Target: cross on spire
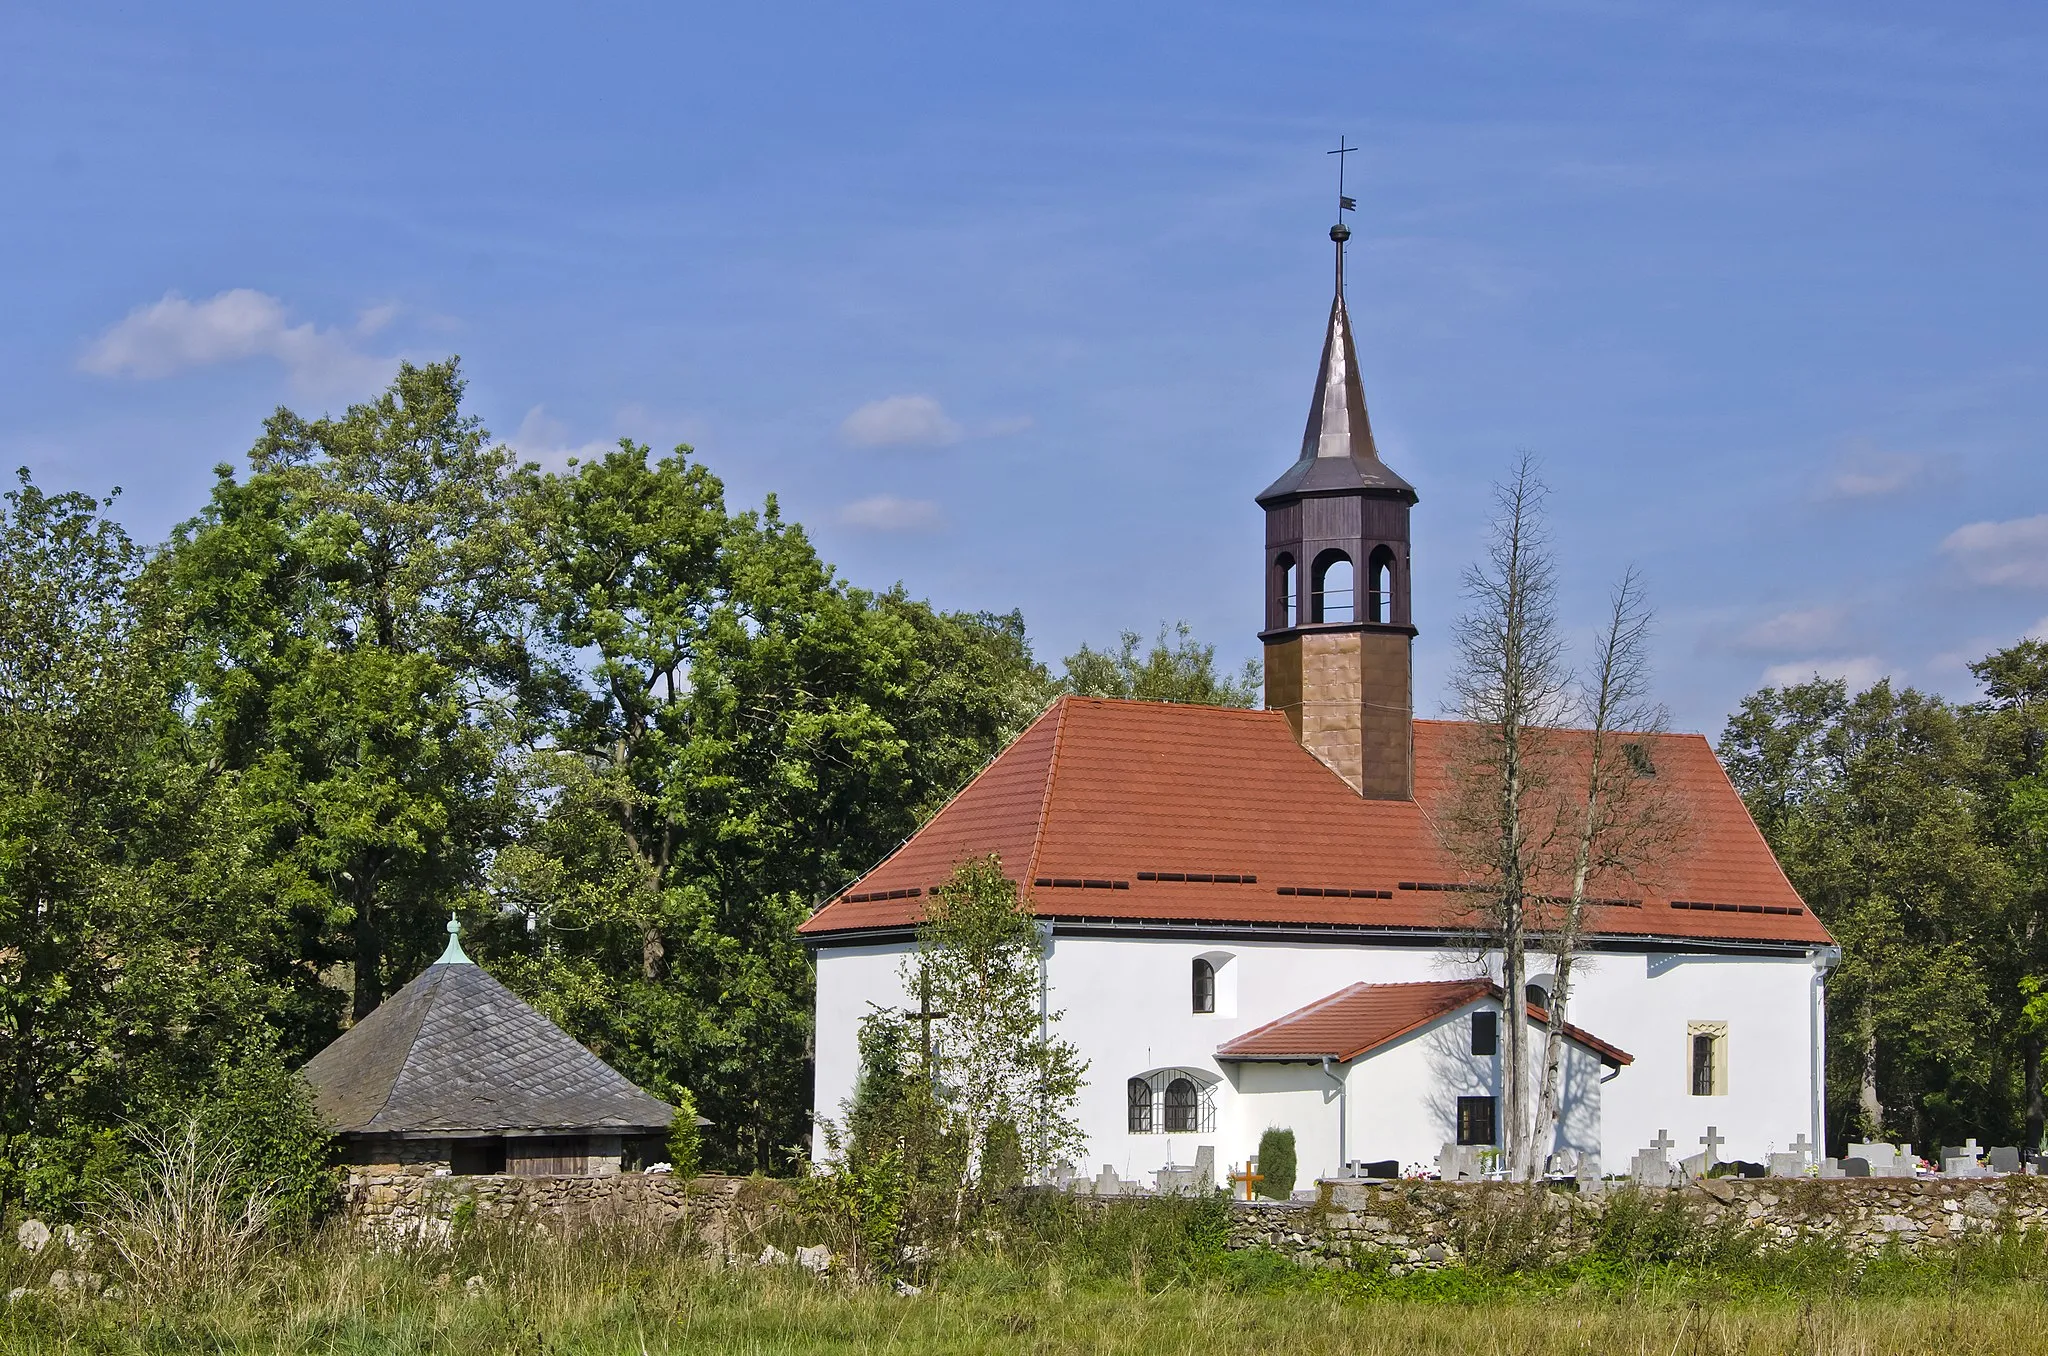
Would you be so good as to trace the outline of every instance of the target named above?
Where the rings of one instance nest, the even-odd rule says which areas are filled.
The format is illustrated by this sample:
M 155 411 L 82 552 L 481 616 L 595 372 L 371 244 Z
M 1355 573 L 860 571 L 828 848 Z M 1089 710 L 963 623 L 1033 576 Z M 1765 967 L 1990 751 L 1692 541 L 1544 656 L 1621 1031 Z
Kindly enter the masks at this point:
M 1337 297 L 1341 300 L 1344 290 L 1344 251 L 1350 232 L 1343 215 L 1346 210 L 1355 210 L 1355 201 L 1344 193 L 1345 157 L 1360 148 L 1347 145 L 1344 137 L 1340 135 L 1340 146 L 1325 153 L 1338 157 L 1339 169 L 1338 216 L 1329 233 L 1335 247 L 1335 289 Z

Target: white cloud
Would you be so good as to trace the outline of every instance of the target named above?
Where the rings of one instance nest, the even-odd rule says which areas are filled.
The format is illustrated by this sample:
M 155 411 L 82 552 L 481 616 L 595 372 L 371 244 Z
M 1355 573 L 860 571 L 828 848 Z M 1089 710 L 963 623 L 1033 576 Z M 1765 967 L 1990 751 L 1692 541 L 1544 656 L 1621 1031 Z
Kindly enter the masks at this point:
M 962 430 L 934 398 L 923 395 L 899 395 L 877 400 L 861 406 L 846 417 L 839 428 L 842 436 L 856 445 L 872 447 L 921 445 L 934 446 L 949 444 L 959 440 Z
M 376 385 L 388 376 L 392 361 L 359 352 L 350 333 L 336 329 L 321 330 L 310 322 L 289 325 L 284 304 L 276 297 L 251 289 L 237 287 L 196 303 L 174 292 L 151 304 L 138 307 L 92 342 L 78 363 L 83 370 L 103 376 L 157 379 L 185 370 L 256 357 L 269 357 L 284 365 L 295 384 L 312 391 L 344 390 Z M 356 336 L 371 334 L 389 323 L 396 308 L 381 305 L 364 312 Z
M 524 460 L 533 461 L 550 470 L 561 470 L 573 459 L 587 461 L 601 457 L 618 445 L 615 441 L 597 440 L 574 442 L 567 425 L 547 415 L 542 405 L 534 405 L 524 416 L 518 429 L 508 440 L 508 445 Z
M 1853 692 L 1868 687 L 1887 674 L 1888 666 L 1876 656 L 1853 657 L 1808 659 L 1769 666 L 1763 671 L 1762 682 L 1767 686 L 1787 686 L 1806 682 L 1817 678 L 1844 679 Z
M 1881 451 L 1866 444 L 1853 449 L 1841 458 L 1822 486 L 1821 498 L 1843 500 L 1876 498 L 1896 493 L 1911 485 L 1926 467 L 1923 459 L 1905 454 Z
M 2043 617 L 2026 630 L 2022 638 L 2040 641 L 2048 641 L 2048 617 Z
M 1956 560 L 1968 578 L 1978 584 L 2042 588 L 2048 588 L 2048 513 L 2025 518 L 1969 524 L 1955 530 L 1943 541 L 1941 549 Z
M 1764 654 L 1807 651 L 1837 643 L 1842 634 L 1847 613 L 1841 608 L 1832 605 L 1782 612 L 1753 624 L 1736 637 L 1733 647 L 1744 652 Z
M 944 525 L 940 505 L 928 500 L 908 499 L 885 494 L 868 497 L 843 506 L 836 517 L 844 525 L 871 532 L 918 533 L 935 531 Z

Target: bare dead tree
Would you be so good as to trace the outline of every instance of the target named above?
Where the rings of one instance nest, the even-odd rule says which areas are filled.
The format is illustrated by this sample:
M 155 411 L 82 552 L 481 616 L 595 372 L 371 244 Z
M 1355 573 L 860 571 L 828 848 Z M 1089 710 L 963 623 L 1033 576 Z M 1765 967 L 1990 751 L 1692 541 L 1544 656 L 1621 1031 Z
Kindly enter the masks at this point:
M 1554 799 L 1546 795 L 1556 771 L 1556 735 L 1570 709 L 1570 688 L 1555 611 L 1555 572 L 1542 514 L 1547 493 L 1533 457 L 1524 453 L 1508 479 L 1495 487 L 1495 512 L 1484 559 L 1466 570 L 1463 582 L 1470 609 L 1455 626 L 1459 659 L 1451 683 L 1456 708 L 1467 723 L 1462 746 L 1453 752 L 1445 797 L 1435 817 L 1441 845 L 1466 874 L 1459 909 L 1482 936 L 1482 944 L 1501 953 L 1504 1002 L 1500 1128 L 1510 1177 L 1526 1181 L 1537 1167 L 1531 1119 L 1529 1031 L 1521 1010 L 1526 983 L 1533 889 L 1558 834 Z
M 1569 832 L 1558 835 L 1570 886 L 1543 928 L 1543 946 L 1552 961 L 1541 1089 L 1530 1140 L 1536 1154 L 1553 1142 L 1562 1113 L 1564 1032 L 1578 957 L 1594 903 L 1588 894 L 1593 883 L 1637 882 L 1660 866 L 1674 849 L 1684 829 L 1675 801 L 1655 775 L 1656 737 L 1666 729 L 1666 712 L 1651 696 L 1648 646 L 1653 620 L 1640 574 L 1631 567 L 1616 585 L 1589 671 L 1580 682 L 1576 705 L 1581 730 L 1573 736 L 1558 808 Z

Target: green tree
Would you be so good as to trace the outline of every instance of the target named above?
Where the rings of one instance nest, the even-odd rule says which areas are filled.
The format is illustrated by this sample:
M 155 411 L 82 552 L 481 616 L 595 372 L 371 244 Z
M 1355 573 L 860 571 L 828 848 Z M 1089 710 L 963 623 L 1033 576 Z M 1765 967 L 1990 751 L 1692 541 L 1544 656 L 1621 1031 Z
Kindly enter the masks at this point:
M 509 510 L 514 462 L 461 407 L 464 384 L 453 360 L 419 367 L 405 363 L 386 393 L 331 420 L 277 410 L 252 450 L 247 480 L 221 466 L 209 506 L 175 535 L 167 568 L 188 616 L 199 727 L 217 765 L 239 774 L 264 813 L 276 900 L 291 910 L 308 974 L 344 963 L 357 1020 L 432 958 L 445 911 L 472 890 L 514 811 L 515 789 L 502 756 L 521 718 L 543 707 L 548 671 L 521 606 L 528 555 Z M 308 1051 L 333 1033 L 311 991 L 295 1034 Z
M 528 763 L 542 811 L 496 859 L 492 881 L 499 898 L 531 923 L 495 933 L 515 983 L 622 1069 L 658 1093 L 689 1088 L 708 1117 L 707 1154 L 728 1168 L 779 1165 L 805 1132 L 812 972 L 795 930 L 814 904 L 872 865 L 1037 713 L 1046 679 L 1029 654 L 1020 617 L 942 614 L 896 590 L 878 596 L 845 585 L 770 500 L 760 512 L 729 514 L 720 482 L 683 447 L 660 459 L 629 441 L 600 458 L 522 482 L 520 520 L 540 559 L 539 623 L 584 662 L 570 671 L 563 716 Z
M 180 621 L 137 547 L 89 495 L 44 495 L 23 472 L 0 514 L 0 1204 L 26 1201 L 33 1209 L 66 1212 L 126 1157 L 125 1122 L 155 1119 L 243 1063 L 268 1060 L 280 994 L 268 980 L 289 948 L 286 922 L 254 884 L 264 871 L 241 788 L 194 753 L 180 715 Z
M 1829 1124 L 1867 1136 L 1902 1135 L 1921 1143 L 2014 1133 L 2006 1074 L 2007 1043 L 1984 1036 L 2001 1029 L 1999 989 L 2018 997 L 2017 978 L 2001 986 L 1993 962 L 2013 891 L 2009 864 L 1986 834 L 1984 725 L 1968 710 L 1883 680 L 1853 698 L 1841 680 L 1820 680 L 1751 694 L 1730 720 L 1718 747 L 1730 775 L 1795 887 L 1843 946 L 1843 958 L 1829 985 Z
M 1235 675 L 1217 671 L 1214 645 L 1195 642 L 1190 627 L 1184 620 L 1169 627 L 1163 623 L 1149 650 L 1140 653 L 1143 642 L 1138 632 L 1124 631 L 1116 651 L 1098 650 L 1086 645 L 1066 659 L 1062 689 L 1080 695 L 1234 707 L 1257 706 L 1261 695 L 1261 670 L 1257 661 L 1247 661 Z
M 1013 1134 L 1024 1173 L 1044 1176 L 1060 1159 L 1076 1156 L 1085 1142 L 1072 1113 L 1087 1067 L 1074 1046 L 1053 1034 L 1063 1013 L 1047 1010 L 1040 933 L 1030 908 L 994 857 L 965 862 L 930 895 L 916 950 L 901 963 L 906 991 L 921 995 L 946 1017 L 933 1025 L 927 1076 L 960 1138 L 960 1172 L 954 1211 L 956 1224 L 976 1187 L 1000 1183 L 991 1168 Z

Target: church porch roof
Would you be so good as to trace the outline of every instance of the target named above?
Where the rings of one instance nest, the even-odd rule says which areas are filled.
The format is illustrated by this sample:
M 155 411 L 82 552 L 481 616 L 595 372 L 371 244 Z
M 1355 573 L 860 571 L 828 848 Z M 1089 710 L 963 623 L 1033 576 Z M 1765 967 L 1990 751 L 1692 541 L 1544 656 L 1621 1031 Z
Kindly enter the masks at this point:
M 1500 985 L 1483 979 L 1410 983 L 1354 984 L 1234 1038 L 1216 1049 L 1218 1060 L 1257 1061 L 1331 1059 L 1346 1063 L 1394 1042 L 1447 1015 L 1486 1000 L 1501 1001 L 1504 996 Z M 1592 1051 L 1610 1068 L 1633 1063 L 1633 1055 L 1567 1022 L 1563 1034 Z M 1534 1004 L 1525 1004 L 1530 1021 L 1548 1022 L 1548 1012 Z

